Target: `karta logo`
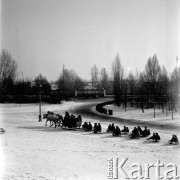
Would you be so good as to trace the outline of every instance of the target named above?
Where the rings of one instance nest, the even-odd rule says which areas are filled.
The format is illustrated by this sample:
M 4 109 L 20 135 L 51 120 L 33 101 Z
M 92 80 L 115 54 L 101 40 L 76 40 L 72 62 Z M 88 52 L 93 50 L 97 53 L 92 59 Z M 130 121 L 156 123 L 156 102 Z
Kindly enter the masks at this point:
M 179 177 L 177 174 L 178 170 L 177 166 L 173 163 L 169 163 L 166 165 L 165 165 L 158 160 L 157 161 L 155 164 L 151 163 L 146 163 L 143 165 L 142 165 L 138 163 L 132 163 L 131 166 L 132 169 L 129 171 L 126 170 L 124 166 L 127 162 L 128 160 L 128 158 L 124 159 L 124 158 L 120 161 L 119 162 L 119 158 L 112 158 L 107 160 L 108 162 L 107 167 L 108 165 L 108 174 L 107 178 L 110 179 L 150 179 L 150 169 L 153 169 L 154 173 L 156 179 L 162 179 L 168 180 L 175 179 L 179 179 Z M 163 167 L 167 169 L 161 173 Z

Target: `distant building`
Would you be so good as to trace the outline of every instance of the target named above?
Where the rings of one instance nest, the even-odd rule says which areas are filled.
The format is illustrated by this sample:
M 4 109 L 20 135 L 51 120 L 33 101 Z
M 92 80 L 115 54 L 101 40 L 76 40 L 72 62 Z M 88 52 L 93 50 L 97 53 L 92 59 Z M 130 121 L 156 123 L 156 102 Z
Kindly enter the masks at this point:
M 84 90 L 97 89 L 98 89 L 99 83 L 98 82 L 86 81 L 84 83 Z

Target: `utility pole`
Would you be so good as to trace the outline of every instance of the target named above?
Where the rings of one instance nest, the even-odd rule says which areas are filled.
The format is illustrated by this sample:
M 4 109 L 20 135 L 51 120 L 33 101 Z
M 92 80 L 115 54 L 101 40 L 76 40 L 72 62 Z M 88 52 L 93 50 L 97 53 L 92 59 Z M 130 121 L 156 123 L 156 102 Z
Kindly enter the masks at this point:
M 42 120 L 41 111 L 41 91 L 42 85 L 40 83 L 39 89 L 40 87 L 39 92 L 39 122 L 43 121 Z
M 24 83 L 24 78 L 23 71 L 22 72 L 22 80 Z
M 41 109 L 41 91 L 42 85 L 41 78 L 40 76 L 39 85 L 39 122 L 43 121 L 42 120 Z
M 64 79 L 64 70 L 65 68 L 63 63 L 63 98 L 65 98 L 64 95 L 64 84 L 65 86 Z

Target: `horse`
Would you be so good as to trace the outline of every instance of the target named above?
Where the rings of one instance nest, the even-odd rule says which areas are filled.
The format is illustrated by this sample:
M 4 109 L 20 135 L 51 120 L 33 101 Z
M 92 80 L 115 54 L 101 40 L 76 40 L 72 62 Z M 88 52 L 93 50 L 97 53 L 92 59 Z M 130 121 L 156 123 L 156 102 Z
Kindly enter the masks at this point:
M 59 123 L 58 127 L 60 127 L 63 121 L 63 116 L 60 114 L 56 114 L 58 117 L 58 123 Z
M 50 121 L 50 127 L 54 125 L 52 124 L 55 124 L 55 129 L 57 126 L 57 124 L 58 122 L 60 127 L 60 118 L 62 118 L 62 115 L 58 115 L 53 113 L 49 113 L 48 111 L 48 113 L 43 115 L 43 119 L 47 118 L 45 119 L 47 119 L 46 122 L 45 126 L 47 126 L 47 122 Z

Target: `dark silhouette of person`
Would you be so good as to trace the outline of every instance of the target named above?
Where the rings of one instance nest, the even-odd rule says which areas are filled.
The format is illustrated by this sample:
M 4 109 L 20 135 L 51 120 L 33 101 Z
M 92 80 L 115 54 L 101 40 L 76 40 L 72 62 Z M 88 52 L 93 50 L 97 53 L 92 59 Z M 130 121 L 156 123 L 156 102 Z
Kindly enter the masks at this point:
M 129 132 L 129 128 L 127 126 L 126 128 L 126 132 Z
M 97 123 L 94 123 L 93 132 L 93 133 L 97 133 L 98 132 Z
M 92 131 L 92 127 L 93 129 L 91 122 L 89 122 L 89 124 L 87 126 L 86 130 L 88 131 Z
M 158 133 L 157 134 L 156 132 L 154 141 L 156 142 L 160 140 L 160 137 Z
M 112 127 L 111 132 L 114 132 L 115 130 L 114 122 L 113 124 L 112 122 Z
M 100 132 L 101 132 L 101 124 L 99 122 L 97 126 L 97 131 Z
M 81 121 L 82 121 L 82 119 L 81 115 L 78 115 L 78 120 Z
M 126 126 L 124 124 L 124 129 L 123 127 L 122 132 L 126 132 L 127 130 Z
M 84 122 L 83 126 L 82 124 L 82 129 L 85 130 L 87 129 L 88 123 L 86 122 Z
M 112 125 L 110 123 L 107 129 L 107 132 L 112 132 Z
M 169 142 L 171 144 L 175 143 L 176 144 L 178 144 L 179 143 L 177 135 L 172 135 L 171 141 L 170 139 Z
M 65 116 L 68 120 L 69 119 L 69 115 L 70 116 L 68 112 L 66 110 L 65 115 Z
M 137 127 L 139 128 L 137 128 L 139 132 L 139 135 L 142 136 L 143 134 L 143 132 L 140 126 Z

